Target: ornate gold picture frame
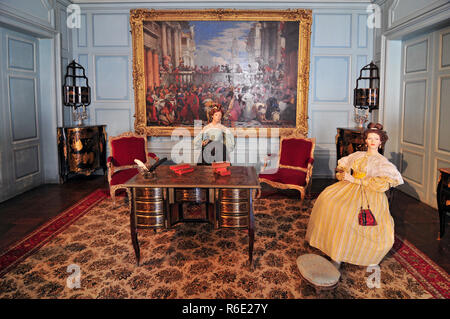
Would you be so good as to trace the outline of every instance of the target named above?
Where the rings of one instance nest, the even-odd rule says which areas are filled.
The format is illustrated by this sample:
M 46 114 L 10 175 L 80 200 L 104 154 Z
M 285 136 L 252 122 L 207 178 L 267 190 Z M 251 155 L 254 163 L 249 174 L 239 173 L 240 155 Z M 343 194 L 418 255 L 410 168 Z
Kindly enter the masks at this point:
M 307 119 L 312 11 L 300 9 L 278 10 L 236 10 L 232 9 L 176 10 L 132 9 L 130 13 L 133 55 L 133 78 L 135 105 L 135 133 L 153 136 L 171 136 L 174 130 L 181 127 L 194 133 L 194 124 L 207 124 L 209 119 L 208 110 L 219 104 L 223 111 L 222 123 L 239 134 L 239 129 L 243 129 L 245 135 L 259 134 L 261 129 L 266 129 L 263 135 L 271 135 L 269 129 L 277 129 L 277 134 L 284 136 L 297 132 L 307 137 L 308 128 Z

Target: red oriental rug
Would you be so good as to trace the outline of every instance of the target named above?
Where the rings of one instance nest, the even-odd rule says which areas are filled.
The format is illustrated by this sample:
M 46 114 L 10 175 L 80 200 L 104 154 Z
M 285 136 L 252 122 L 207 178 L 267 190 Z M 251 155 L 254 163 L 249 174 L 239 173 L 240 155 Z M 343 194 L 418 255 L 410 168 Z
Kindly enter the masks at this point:
M 67 209 L 45 224 L 37 229 L 20 241 L 14 244 L 4 253 L 0 257 L 0 277 L 1 277 L 20 262 L 36 251 L 55 236 L 60 233 L 85 214 L 100 201 L 108 196 L 105 190 L 98 189 L 74 205 Z
M 395 241 L 393 247 L 390 252 L 396 260 L 424 286 L 435 298 L 440 298 L 450 299 L 450 290 L 449 277 L 446 271 L 437 265 L 435 263 L 408 241 L 400 239 L 396 234 L 395 236 Z
M 142 250 L 142 266 L 136 267 L 128 227 L 124 227 L 129 220 L 129 208 L 122 197 L 115 207 L 105 191 L 99 189 L 65 211 L 11 247 L 0 256 L 0 298 L 213 298 L 296 298 L 331 298 L 335 299 L 352 298 L 427 298 L 450 299 L 448 274 L 409 242 L 396 236 L 393 248 L 380 264 L 382 271 L 382 289 L 369 289 L 366 284 L 367 275 L 366 268 L 344 263 L 339 287 L 331 291 L 316 292 L 303 281 L 295 264 L 296 257 L 305 253 L 319 253 L 304 241 L 305 231 L 314 199 L 307 199 L 302 205 L 299 200 L 283 199 L 255 199 L 255 218 L 256 232 L 254 269 L 249 272 L 245 266 L 247 261 L 245 249 L 239 249 L 248 240 L 245 233 L 226 230 L 212 231 L 206 224 L 181 224 L 174 229 L 157 232 L 143 232 L 140 238 Z M 75 290 L 64 287 L 67 263 L 75 263 L 83 268 L 82 290 Z

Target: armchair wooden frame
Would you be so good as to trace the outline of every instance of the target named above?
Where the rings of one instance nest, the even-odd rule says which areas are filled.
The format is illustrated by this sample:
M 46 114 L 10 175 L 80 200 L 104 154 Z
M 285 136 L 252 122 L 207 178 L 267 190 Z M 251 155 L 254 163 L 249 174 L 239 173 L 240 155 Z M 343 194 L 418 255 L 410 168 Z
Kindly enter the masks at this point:
M 111 185 L 112 178 L 114 174 L 120 171 L 133 168 L 137 168 L 137 164 L 124 165 L 120 166 L 115 166 L 112 155 L 113 154 L 112 145 L 113 141 L 128 137 L 142 138 L 144 139 L 144 143 L 146 159 L 145 165 L 146 164 L 150 163 L 150 157 L 156 162 L 160 159 L 153 153 L 148 153 L 148 143 L 147 136 L 138 134 L 131 132 L 125 132 L 120 135 L 116 136 L 110 136 L 108 142 L 109 152 L 110 156 L 109 156 L 107 161 L 108 177 L 108 181 L 110 189 L 110 195 L 112 199 L 115 207 L 115 194 L 117 190 L 122 189 L 128 190 L 127 188 L 123 183 L 114 185 Z
M 294 189 L 300 191 L 300 199 L 303 200 L 310 187 L 314 160 L 314 153 L 316 142 L 316 138 L 308 138 L 303 136 L 298 133 L 296 133 L 280 138 L 280 146 L 278 155 L 275 156 L 279 158 L 278 159 L 277 168 L 284 168 L 296 170 L 301 171 L 306 173 L 306 182 L 304 186 L 293 184 L 289 184 L 278 182 L 276 182 L 260 177 L 259 180 L 260 183 L 265 183 L 275 188 L 284 189 Z M 309 141 L 312 143 L 309 160 L 306 168 L 301 167 L 284 165 L 280 163 L 281 158 L 283 141 L 289 139 L 301 139 Z M 266 158 L 261 172 L 262 174 L 267 165 L 269 160 L 273 160 L 271 153 Z M 257 196 L 259 199 L 261 192 L 259 189 Z

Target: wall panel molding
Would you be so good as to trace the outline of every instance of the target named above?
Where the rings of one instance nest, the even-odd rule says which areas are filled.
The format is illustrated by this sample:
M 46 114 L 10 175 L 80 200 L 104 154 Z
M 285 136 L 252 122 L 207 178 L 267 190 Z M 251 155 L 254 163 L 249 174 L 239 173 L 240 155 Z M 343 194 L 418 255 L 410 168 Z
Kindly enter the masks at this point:
M 8 81 L 8 94 L 10 117 L 10 123 L 12 143 L 21 142 L 25 140 L 30 140 L 39 138 L 38 125 L 37 94 L 36 82 L 34 77 L 30 77 L 14 75 L 15 76 L 9 76 Z M 32 95 L 25 95 L 23 94 L 31 91 Z
M 424 160 L 425 162 L 424 154 L 405 149 L 401 149 L 402 159 L 402 164 L 401 171 L 402 177 L 409 181 L 414 183 L 423 187 L 424 185 L 424 181 L 425 165 Z
M 358 14 L 357 17 L 358 24 L 357 29 L 357 44 L 358 48 L 366 48 L 368 47 L 369 35 L 369 30 L 367 26 L 368 14 Z
M 121 134 L 125 132 L 132 131 L 133 129 L 131 121 L 132 117 L 129 109 L 103 108 L 105 107 L 95 107 L 91 112 L 91 116 L 94 115 L 94 120 L 96 124 L 102 124 L 107 125 L 106 130 L 109 138 L 111 136 L 116 136 Z
M 36 47 L 34 42 L 21 38 L 13 36 L 6 35 L 8 51 L 7 49 L 7 65 L 8 69 L 29 72 L 36 72 L 36 57 L 35 59 Z M 16 49 L 15 53 L 11 52 Z
M 423 79 L 417 79 L 409 81 L 405 81 L 403 93 L 404 91 L 402 110 L 403 108 L 402 117 L 402 128 L 401 141 L 407 143 L 415 145 L 415 146 L 424 147 L 425 143 L 425 139 L 426 125 L 424 121 L 428 107 L 428 101 L 427 97 L 428 87 L 428 82 L 427 77 Z
M 332 13 L 317 13 L 313 15 L 312 46 L 316 48 L 348 48 L 352 47 L 352 14 Z M 330 28 L 334 28 L 333 32 L 329 32 Z
M 450 29 L 448 32 L 444 32 L 440 34 L 439 39 L 439 69 L 441 70 L 450 68 Z
M 95 100 L 99 101 L 102 100 L 112 100 L 116 101 L 121 100 L 129 100 L 130 94 L 130 86 L 131 81 L 129 78 L 130 71 L 129 66 L 129 56 L 119 55 L 101 55 L 99 54 L 94 56 L 95 72 L 94 80 L 95 88 Z
M 349 87 L 351 63 L 351 56 L 317 55 L 313 57 L 314 64 L 313 73 L 313 86 L 314 84 L 313 93 L 314 91 L 313 101 L 317 103 L 320 102 L 333 103 L 331 102 L 340 103 L 349 103 Z
M 405 47 L 405 56 L 404 58 L 406 62 L 405 65 L 404 73 L 407 74 L 421 72 L 428 72 L 429 49 L 428 51 L 429 44 L 428 39 L 423 39 L 423 40 L 410 44 Z
M 449 124 L 450 116 L 450 75 L 438 77 L 438 90 L 436 106 L 436 114 L 435 123 L 436 131 L 435 133 L 437 138 L 436 139 L 435 151 L 447 153 L 447 155 L 450 155 L 450 122 Z
M 19 149 L 16 149 L 13 151 L 14 155 L 14 164 L 15 180 L 16 182 L 40 173 L 40 152 L 39 145 L 30 145 L 32 146 L 23 147 Z
M 113 13 L 92 13 L 92 26 L 93 30 L 92 35 L 92 47 L 129 47 L 131 41 L 129 22 L 129 14 Z

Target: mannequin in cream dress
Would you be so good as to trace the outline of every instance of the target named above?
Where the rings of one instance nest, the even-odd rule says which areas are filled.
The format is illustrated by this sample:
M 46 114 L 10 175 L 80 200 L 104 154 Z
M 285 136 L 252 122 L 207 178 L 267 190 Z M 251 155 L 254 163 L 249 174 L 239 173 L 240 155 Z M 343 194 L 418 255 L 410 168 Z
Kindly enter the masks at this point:
M 367 151 L 358 151 L 340 159 L 338 163 L 336 178 L 340 181 L 325 189 L 318 197 L 312 211 L 307 229 L 306 238 L 310 245 L 319 249 L 330 257 L 335 266 L 339 268 L 341 262 L 364 266 L 378 265 L 391 248 L 394 242 L 394 223 L 389 211 L 389 206 L 385 191 L 392 187 L 403 184 L 403 180 L 397 168 L 382 155 L 378 153 L 378 149 L 386 142 L 387 136 L 381 124 L 370 123 L 364 134 L 367 147 Z M 361 226 L 358 221 L 358 214 L 362 204 L 365 209 L 368 203 L 377 223 L 377 226 Z
M 230 129 L 221 124 L 223 112 L 220 106 L 214 106 L 211 110 L 209 115 L 210 123 L 203 128 L 199 134 L 195 137 L 193 142 L 196 149 L 202 149 L 203 156 L 199 162 L 203 164 L 210 164 L 213 162 L 229 161 L 229 154 L 234 148 L 234 136 Z

